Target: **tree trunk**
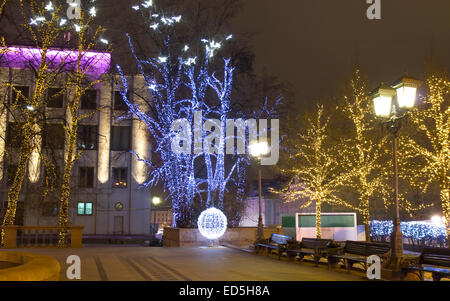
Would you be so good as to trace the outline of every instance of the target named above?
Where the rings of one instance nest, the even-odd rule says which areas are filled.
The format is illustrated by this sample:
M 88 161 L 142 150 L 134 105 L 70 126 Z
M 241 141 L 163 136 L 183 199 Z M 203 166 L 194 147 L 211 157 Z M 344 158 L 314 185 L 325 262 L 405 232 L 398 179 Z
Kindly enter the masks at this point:
M 316 238 L 321 238 L 321 201 L 320 203 L 317 199 L 316 204 Z
M 441 188 L 441 201 L 442 205 L 443 215 L 445 219 L 445 223 L 447 232 L 447 246 L 450 250 L 450 188 L 446 187 L 442 187 L 444 188 Z M 447 184 L 448 186 L 448 183 L 443 184 Z
M 65 159 L 65 165 L 62 184 L 61 189 L 61 196 L 59 204 L 59 214 L 58 218 L 59 226 L 64 228 L 58 233 L 58 247 L 67 247 L 68 243 L 68 231 L 67 227 L 69 226 L 69 202 L 71 191 L 70 182 L 72 169 L 74 165 L 76 153 L 77 145 L 78 118 L 77 115 L 78 107 L 76 104 L 74 110 L 71 110 L 72 117 L 72 121 L 68 133 L 69 138 L 68 147 L 68 153 Z
M 363 214 L 363 221 L 365 229 L 365 238 L 366 242 L 370 242 L 371 241 L 370 234 L 370 216 L 368 212 Z M 367 209 L 368 211 L 368 208 Z

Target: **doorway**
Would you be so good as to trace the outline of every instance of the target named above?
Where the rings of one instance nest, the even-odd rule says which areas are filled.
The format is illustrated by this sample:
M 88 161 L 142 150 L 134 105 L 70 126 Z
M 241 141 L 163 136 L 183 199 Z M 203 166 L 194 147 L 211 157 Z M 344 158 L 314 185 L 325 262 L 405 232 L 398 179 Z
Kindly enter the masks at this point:
M 113 234 L 116 234 L 123 235 L 123 231 L 124 217 L 122 216 L 114 216 L 113 229 Z

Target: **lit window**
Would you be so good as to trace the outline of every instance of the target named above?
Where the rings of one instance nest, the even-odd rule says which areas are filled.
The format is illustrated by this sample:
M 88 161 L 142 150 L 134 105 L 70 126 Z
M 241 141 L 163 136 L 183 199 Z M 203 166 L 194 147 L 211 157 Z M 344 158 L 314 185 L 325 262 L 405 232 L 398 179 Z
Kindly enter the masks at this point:
M 77 213 L 79 215 L 88 215 L 88 216 L 92 215 L 93 211 L 93 203 L 91 202 L 78 202 Z
M 127 188 L 127 168 L 112 168 L 112 174 L 113 184 L 112 182 L 113 188 Z
M 95 150 L 97 149 L 98 139 L 98 133 L 97 126 L 87 125 L 80 125 L 78 128 L 78 134 L 77 145 L 78 149 L 89 150 Z

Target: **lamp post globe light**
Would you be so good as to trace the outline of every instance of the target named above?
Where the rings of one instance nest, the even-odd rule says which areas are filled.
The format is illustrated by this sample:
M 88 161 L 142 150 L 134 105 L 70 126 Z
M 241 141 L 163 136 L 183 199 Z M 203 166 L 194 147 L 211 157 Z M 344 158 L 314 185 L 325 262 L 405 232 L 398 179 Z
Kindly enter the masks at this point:
M 386 267 L 396 273 L 400 272 L 400 266 L 403 255 L 403 241 L 400 226 L 399 201 L 398 178 L 398 161 L 397 156 L 398 140 L 398 136 L 402 121 L 408 113 L 408 110 L 414 107 L 418 88 L 421 82 L 411 77 L 403 76 L 390 87 L 385 86 L 381 86 L 372 93 L 372 97 L 374 102 L 375 113 L 378 117 L 382 118 L 392 136 L 393 164 L 394 179 L 393 183 L 394 187 L 394 205 L 393 232 L 391 236 L 391 255 Z
M 153 238 L 155 241 L 156 237 L 157 230 L 156 223 L 156 208 L 161 202 L 161 198 L 157 196 L 155 196 L 152 198 L 153 210 L 154 219 L 153 228 Z
M 250 153 L 251 155 L 259 160 L 258 169 L 258 175 L 259 197 L 259 203 L 258 201 L 259 208 L 259 212 L 257 230 L 257 239 L 258 241 L 264 238 L 263 232 L 262 211 L 261 203 L 262 199 L 262 188 L 261 177 L 262 179 L 261 173 L 262 175 L 261 168 L 261 157 L 267 155 L 269 152 L 269 147 L 267 142 L 263 141 L 264 142 L 254 142 L 250 143 L 249 148 Z

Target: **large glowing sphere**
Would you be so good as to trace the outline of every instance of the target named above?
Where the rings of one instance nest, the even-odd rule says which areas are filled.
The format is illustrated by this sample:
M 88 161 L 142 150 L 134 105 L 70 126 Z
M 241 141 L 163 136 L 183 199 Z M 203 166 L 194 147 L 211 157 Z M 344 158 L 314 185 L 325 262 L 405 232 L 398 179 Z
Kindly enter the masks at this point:
M 227 228 L 227 219 L 225 215 L 221 211 L 213 207 L 206 210 L 201 213 L 198 219 L 198 228 L 200 232 L 205 238 L 210 239 L 217 239 L 221 237 L 225 232 Z

